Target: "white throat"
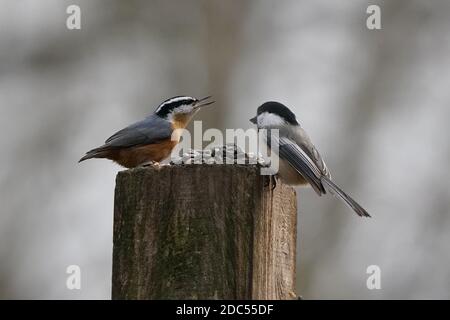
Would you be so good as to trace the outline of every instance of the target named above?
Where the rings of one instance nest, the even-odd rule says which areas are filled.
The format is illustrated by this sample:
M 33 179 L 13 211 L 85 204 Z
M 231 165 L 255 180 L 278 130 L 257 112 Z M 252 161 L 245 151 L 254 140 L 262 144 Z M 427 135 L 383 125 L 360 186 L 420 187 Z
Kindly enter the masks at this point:
M 172 120 L 176 114 L 181 115 L 183 114 L 188 115 L 190 115 L 188 114 L 194 115 L 195 112 L 192 111 L 194 111 L 192 106 L 188 105 L 180 105 L 176 110 L 176 112 L 172 112 L 167 115 L 167 119 L 170 120 Z
M 258 115 L 257 120 L 257 124 L 258 128 L 265 128 L 278 127 L 286 124 L 286 122 L 284 119 L 277 115 L 272 113 L 265 112 Z

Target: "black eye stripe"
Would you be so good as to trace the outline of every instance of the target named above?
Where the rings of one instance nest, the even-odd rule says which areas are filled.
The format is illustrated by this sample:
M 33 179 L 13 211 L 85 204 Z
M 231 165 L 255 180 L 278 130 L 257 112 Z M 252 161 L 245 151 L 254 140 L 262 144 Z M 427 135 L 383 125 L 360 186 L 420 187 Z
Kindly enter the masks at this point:
M 176 96 L 178 97 L 173 97 L 164 101 L 164 102 L 160 104 L 156 111 L 156 114 L 161 117 L 165 117 L 170 113 L 176 108 L 182 105 L 188 105 L 193 103 L 197 100 L 195 99 L 190 97 Z

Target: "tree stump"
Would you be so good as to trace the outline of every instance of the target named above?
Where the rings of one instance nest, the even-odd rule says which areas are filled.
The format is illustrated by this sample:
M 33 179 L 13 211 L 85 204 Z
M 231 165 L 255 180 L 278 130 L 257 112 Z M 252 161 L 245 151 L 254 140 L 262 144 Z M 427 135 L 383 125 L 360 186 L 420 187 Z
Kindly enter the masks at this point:
M 260 168 L 255 165 L 212 165 L 202 164 L 140 168 L 119 172 L 116 179 L 114 211 L 112 299 L 291 299 L 295 297 L 296 232 L 297 210 L 295 190 L 278 180 L 274 189 L 271 177 L 259 175 Z

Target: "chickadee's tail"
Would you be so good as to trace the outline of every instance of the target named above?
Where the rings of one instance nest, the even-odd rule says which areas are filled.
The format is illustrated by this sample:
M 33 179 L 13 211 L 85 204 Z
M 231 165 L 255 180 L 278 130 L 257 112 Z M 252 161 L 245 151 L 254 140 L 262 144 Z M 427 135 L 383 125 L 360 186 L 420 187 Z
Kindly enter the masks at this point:
M 332 194 L 344 201 L 349 207 L 353 209 L 358 216 L 365 217 L 371 217 L 365 209 L 363 208 L 354 200 L 348 195 L 326 176 L 321 177 L 321 181 L 326 190 L 330 192 Z

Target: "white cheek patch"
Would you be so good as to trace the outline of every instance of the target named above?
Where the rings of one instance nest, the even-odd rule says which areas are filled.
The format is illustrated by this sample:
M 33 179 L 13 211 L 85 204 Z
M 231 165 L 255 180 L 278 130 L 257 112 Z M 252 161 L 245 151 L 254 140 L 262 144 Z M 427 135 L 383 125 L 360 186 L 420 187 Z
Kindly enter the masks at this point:
M 272 113 L 264 112 L 257 117 L 258 125 L 259 128 L 262 128 L 276 126 L 281 126 L 285 124 L 285 121 L 280 117 L 279 116 Z
M 172 120 L 175 114 L 188 114 L 192 112 L 193 111 L 193 107 L 190 105 L 181 105 L 168 114 L 167 117 L 168 120 Z
M 182 105 L 178 107 L 179 108 L 174 109 L 174 113 L 188 113 L 192 112 L 193 108 L 191 105 Z

